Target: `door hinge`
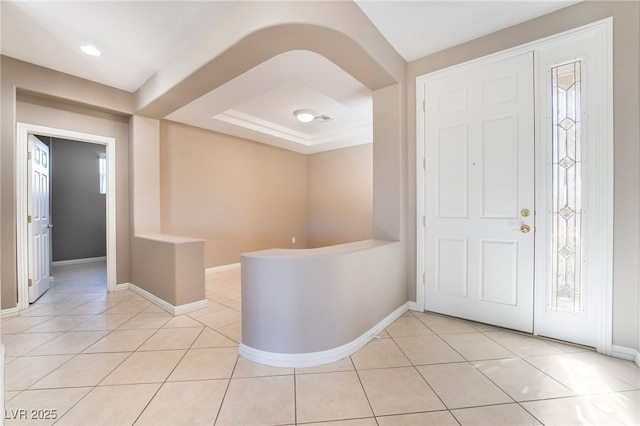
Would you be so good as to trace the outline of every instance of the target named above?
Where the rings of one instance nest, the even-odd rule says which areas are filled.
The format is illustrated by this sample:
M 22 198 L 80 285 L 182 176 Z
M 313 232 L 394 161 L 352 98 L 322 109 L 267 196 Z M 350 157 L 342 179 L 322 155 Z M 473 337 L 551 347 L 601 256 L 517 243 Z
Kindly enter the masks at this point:
M 32 287 L 33 286 L 33 282 L 32 279 L 28 279 L 28 287 Z
M 423 169 L 427 170 L 426 169 L 426 158 L 423 158 Z
M 27 154 L 27 160 L 31 160 L 32 158 L 32 152 L 28 151 Z
M 426 284 L 426 273 L 423 273 L 422 276 L 422 283 L 423 285 Z
M 426 227 L 426 216 L 423 216 L 422 221 L 423 227 Z
M 32 217 L 33 216 L 29 215 L 27 217 L 27 222 L 28 224 L 32 223 Z
M 423 112 L 426 112 L 426 102 L 424 99 L 422 102 L 422 108 Z

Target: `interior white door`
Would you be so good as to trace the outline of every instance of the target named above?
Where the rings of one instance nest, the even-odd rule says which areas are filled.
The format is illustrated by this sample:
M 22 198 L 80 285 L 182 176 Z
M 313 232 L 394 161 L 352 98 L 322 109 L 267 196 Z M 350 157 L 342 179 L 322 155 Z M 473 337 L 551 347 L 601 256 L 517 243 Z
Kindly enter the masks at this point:
M 31 282 L 29 289 L 29 302 L 32 303 L 40 297 L 43 293 L 49 289 L 50 279 L 51 248 L 50 243 L 50 210 L 49 206 L 50 192 L 50 184 L 49 179 L 50 163 L 49 148 L 33 135 L 29 134 L 28 138 L 29 150 L 31 154 L 31 161 L 29 161 L 29 199 L 28 213 L 31 218 L 29 241 L 29 275 Z
M 533 332 L 534 216 L 534 141 L 533 52 L 470 63 L 432 76 L 424 81 L 425 186 L 426 235 L 425 240 L 425 310 L 431 311 L 528 332 Z

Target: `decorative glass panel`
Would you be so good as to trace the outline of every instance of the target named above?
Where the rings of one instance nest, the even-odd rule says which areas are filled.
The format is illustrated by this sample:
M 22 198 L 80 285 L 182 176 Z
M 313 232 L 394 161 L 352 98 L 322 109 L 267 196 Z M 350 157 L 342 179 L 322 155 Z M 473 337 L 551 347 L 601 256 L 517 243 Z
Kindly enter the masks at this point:
M 99 157 L 99 194 L 106 194 L 107 186 L 107 182 L 106 159 L 106 155 L 102 154 Z
M 549 308 L 554 311 L 581 314 L 583 309 L 581 278 L 582 252 L 582 219 L 581 196 L 582 191 L 581 172 L 582 159 L 581 154 L 581 62 L 579 61 L 552 68 L 552 172 L 552 246 L 551 255 L 552 277 Z

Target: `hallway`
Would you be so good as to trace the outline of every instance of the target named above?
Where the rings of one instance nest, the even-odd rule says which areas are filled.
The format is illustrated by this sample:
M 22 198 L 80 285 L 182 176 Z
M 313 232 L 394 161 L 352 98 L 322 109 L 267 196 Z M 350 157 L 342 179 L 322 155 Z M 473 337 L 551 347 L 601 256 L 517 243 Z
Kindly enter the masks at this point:
M 17 317 L 2 319 L 2 341 L 6 347 L 5 424 L 201 425 L 300 424 L 380 425 L 565 424 L 640 424 L 640 369 L 631 362 L 599 355 L 586 349 L 466 321 L 431 314 L 408 312 L 352 357 L 324 366 L 300 369 L 267 367 L 238 357 L 237 349 L 241 336 L 240 267 L 208 273 L 206 279 L 209 308 L 174 317 L 129 290 L 106 293 L 103 262 L 61 267 L 54 271 L 55 283 L 46 294 Z M 32 414 L 47 415 L 49 419 L 32 419 Z

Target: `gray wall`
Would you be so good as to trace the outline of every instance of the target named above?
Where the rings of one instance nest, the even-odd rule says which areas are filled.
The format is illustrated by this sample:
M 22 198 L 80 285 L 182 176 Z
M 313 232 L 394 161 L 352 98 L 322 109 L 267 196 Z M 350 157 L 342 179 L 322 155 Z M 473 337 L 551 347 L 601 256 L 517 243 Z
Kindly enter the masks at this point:
M 54 226 L 52 230 L 52 261 L 59 261 L 106 256 L 106 195 L 99 193 L 99 156 L 106 153 L 105 146 L 96 144 L 52 138 L 51 149 L 51 218 Z

